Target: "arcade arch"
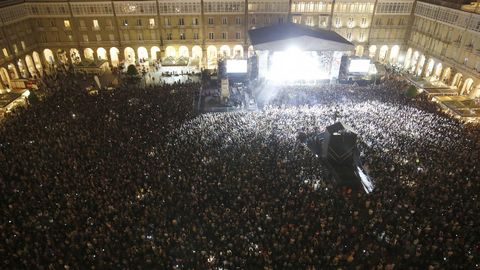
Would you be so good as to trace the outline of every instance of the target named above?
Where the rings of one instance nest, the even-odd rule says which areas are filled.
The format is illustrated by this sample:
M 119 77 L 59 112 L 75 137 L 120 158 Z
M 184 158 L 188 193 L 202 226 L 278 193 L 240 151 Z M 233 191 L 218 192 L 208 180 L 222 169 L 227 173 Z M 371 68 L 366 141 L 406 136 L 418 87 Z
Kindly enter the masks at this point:
M 136 58 L 135 51 L 130 47 L 126 47 L 124 50 L 125 62 L 127 66 L 133 64 L 135 64 L 135 56 Z
M 369 47 L 369 57 L 372 59 L 374 59 L 376 55 L 377 47 L 376 45 L 373 45 Z
M 34 75 L 38 77 L 37 71 L 36 71 L 34 62 L 33 61 L 31 56 L 30 55 L 26 55 L 25 60 L 26 65 L 29 72 L 32 76 L 33 77 Z
M 412 48 L 409 48 L 407 51 L 405 58 L 404 64 L 404 68 L 407 69 L 410 67 L 411 60 L 413 51 Z
M 244 50 L 242 45 L 235 45 L 233 48 L 233 57 L 237 59 L 243 59 L 244 57 Z
M 438 63 L 435 68 L 434 74 L 435 78 L 440 79 L 440 78 L 442 71 L 443 66 L 442 63 Z
M 450 67 L 446 67 L 448 68 L 444 69 L 443 74 L 441 78 L 441 81 L 446 84 L 450 81 L 451 77 L 451 69 Z
M 184 57 L 188 58 L 189 56 L 189 51 L 188 47 L 184 46 L 180 46 L 179 49 L 179 57 Z
M 451 85 L 452 86 L 454 86 L 458 88 L 460 86 L 463 76 L 464 75 L 460 73 L 456 73 L 453 78 Z
M 9 78 L 14 79 L 18 79 L 19 77 L 17 70 L 15 66 L 15 65 L 10 63 L 7 67 L 8 69 L 9 74 Z
M 155 46 L 153 46 L 150 50 L 151 55 L 151 59 L 154 61 L 158 60 L 160 57 L 159 52 L 160 54 L 160 50 L 161 51 L 159 47 Z
M 480 84 L 478 85 L 477 85 L 475 89 L 470 93 L 470 97 L 475 99 L 476 98 L 480 98 Z
M 473 79 L 471 78 L 469 78 L 464 81 L 464 82 L 460 92 L 460 95 L 468 95 L 470 94 L 473 83 Z
M 425 77 L 429 77 L 432 73 L 434 66 L 435 63 L 433 59 L 431 57 L 427 62 L 426 70 L 425 73 Z
M 57 55 L 57 59 L 61 62 L 59 63 L 66 64 L 68 63 L 68 59 L 67 52 L 65 50 L 61 49 L 60 49 L 56 51 Z
M 81 57 L 80 53 L 77 48 L 73 48 L 71 49 L 70 50 L 70 58 L 71 56 L 72 63 L 77 64 L 79 64 L 81 61 Z
M 85 48 L 84 51 L 84 56 L 86 60 L 94 61 L 95 57 L 94 58 L 94 53 L 93 49 L 89 48 Z
M 383 45 L 380 49 L 379 54 L 379 58 L 378 58 L 380 62 L 382 62 L 386 61 L 386 59 L 388 51 L 388 47 L 387 45 Z
M 423 54 L 422 56 L 421 54 L 416 71 L 416 76 L 420 76 L 422 73 L 425 63 L 426 58 Z
M 400 46 L 398 45 L 394 45 L 391 49 L 390 54 L 389 61 L 391 64 L 395 64 L 397 63 L 400 49 Z
M 44 57 L 45 59 L 47 64 L 52 65 L 53 65 L 55 60 L 54 57 L 53 53 L 50 49 L 46 49 L 43 51 Z
M 6 87 L 10 87 L 11 86 L 10 77 L 8 72 L 5 68 L 1 67 L 3 68 L 0 68 L 0 77 L 2 81 L 4 86 Z
M 207 47 L 207 68 L 213 68 L 217 66 L 217 49 L 215 46 L 211 45 Z
M 120 53 L 118 48 L 114 47 L 113 47 L 109 49 L 111 64 L 114 66 L 118 66 L 119 62 L 119 53 Z
M 144 47 L 139 47 L 137 51 L 138 53 L 138 59 L 140 63 L 143 63 L 149 61 L 149 57 L 148 50 Z
M 99 47 L 97 50 L 97 56 L 99 60 L 108 60 L 107 51 L 103 47 Z
M 220 57 L 223 58 L 229 58 L 231 54 L 230 47 L 227 45 L 222 45 L 220 48 Z
M 172 46 L 167 46 L 165 50 L 165 56 L 168 57 L 176 57 L 176 49 Z
M 43 68 L 40 56 L 38 52 L 34 51 L 32 54 L 34 63 L 37 71 L 41 74 L 43 74 Z

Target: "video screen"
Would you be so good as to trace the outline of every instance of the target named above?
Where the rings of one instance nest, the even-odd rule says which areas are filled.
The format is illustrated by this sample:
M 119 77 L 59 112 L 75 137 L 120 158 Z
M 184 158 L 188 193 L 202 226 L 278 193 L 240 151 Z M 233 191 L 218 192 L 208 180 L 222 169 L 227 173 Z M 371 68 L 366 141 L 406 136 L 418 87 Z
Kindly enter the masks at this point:
M 227 74 L 228 73 L 247 73 L 247 69 L 248 65 L 247 64 L 247 60 L 227 60 L 226 67 Z
M 370 60 L 368 59 L 352 59 L 350 62 L 349 69 L 347 70 L 351 73 L 368 73 L 368 72 L 370 68 Z

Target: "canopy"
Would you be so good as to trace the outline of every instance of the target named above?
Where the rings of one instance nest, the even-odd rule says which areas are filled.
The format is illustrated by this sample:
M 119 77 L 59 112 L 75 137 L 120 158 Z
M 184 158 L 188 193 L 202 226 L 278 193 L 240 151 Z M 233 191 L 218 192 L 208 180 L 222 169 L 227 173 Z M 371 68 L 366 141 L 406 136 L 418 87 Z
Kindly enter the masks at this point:
M 292 48 L 296 48 L 305 51 L 349 51 L 354 49 L 354 45 L 334 31 L 325 30 L 292 23 L 287 23 L 285 24 L 280 24 L 249 30 L 248 32 L 251 43 L 254 47 L 255 50 L 281 51 Z

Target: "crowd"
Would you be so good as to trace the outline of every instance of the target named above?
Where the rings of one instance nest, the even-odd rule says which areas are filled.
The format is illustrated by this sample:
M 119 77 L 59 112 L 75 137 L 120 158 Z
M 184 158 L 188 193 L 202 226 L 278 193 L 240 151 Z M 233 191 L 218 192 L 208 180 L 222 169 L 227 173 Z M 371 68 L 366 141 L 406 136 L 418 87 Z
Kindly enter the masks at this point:
M 311 86 L 283 87 L 274 91 L 264 87 L 256 93 L 263 105 L 260 111 L 203 114 L 195 117 L 192 107 L 199 86 L 195 84 L 164 85 L 145 89 L 126 87 L 92 96 L 79 91 L 74 80 L 63 79 L 60 85 L 57 79 L 46 83 L 52 94 L 39 104 L 20 111 L 6 121 L 0 130 L 0 185 L 2 214 L 0 254 L 2 269 L 31 268 L 56 269 L 96 268 L 105 269 L 463 269 L 480 268 L 479 201 L 479 180 L 480 135 L 478 127 L 464 125 L 444 116 L 421 97 L 411 100 L 403 97 L 404 83 L 396 80 L 375 86 Z M 330 181 L 328 171 L 309 149 L 296 138 L 301 131 L 307 134 L 319 132 L 337 120 L 346 123 L 359 135 L 359 146 L 364 167 L 377 185 L 372 193 L 341 194 Z

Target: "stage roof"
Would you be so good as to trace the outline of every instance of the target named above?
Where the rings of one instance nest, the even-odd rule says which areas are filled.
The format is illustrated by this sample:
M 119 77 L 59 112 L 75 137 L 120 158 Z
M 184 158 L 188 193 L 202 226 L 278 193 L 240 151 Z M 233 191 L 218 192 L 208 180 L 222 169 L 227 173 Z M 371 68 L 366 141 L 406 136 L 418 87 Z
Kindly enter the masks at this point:
M 306 51 L 349 51 L 354 49 L 354 45 L 350 42 L 335 32 L 321 29 L 308 27 L 303 25 L 291 23 L 287 23 L 285 24 L 280 24 L 254 29 L 248 31 L 251 43 L 254 47 L 255 50 L 283 51 L 293 47 Z

